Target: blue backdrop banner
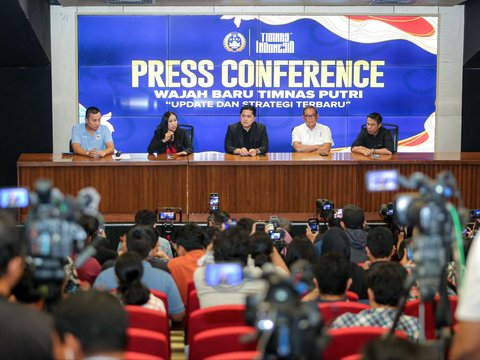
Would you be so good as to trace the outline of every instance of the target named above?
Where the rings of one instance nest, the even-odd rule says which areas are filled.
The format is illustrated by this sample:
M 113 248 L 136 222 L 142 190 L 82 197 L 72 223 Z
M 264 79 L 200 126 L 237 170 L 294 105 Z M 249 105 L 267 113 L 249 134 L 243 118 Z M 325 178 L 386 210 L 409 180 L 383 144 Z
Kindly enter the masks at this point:
M 400 125 L 399 151 L 434 151 L 437 42 L 437 17 L 314 16 L 310 17 L 288 16 L 82 16 L 78 17 L 78 72 L 79 122 L 84 122 L 85 107 L 96 106 L 103 112 L 102 122 L 112 129 L 116 148 L 124 152 L 146 152 L 148 144 L 165 111 L 175 111 L 180 123 L 195 126 L 194 151 L 224 151 L 224 138 L 228 124 L 238 121 L 240 108 L 245 104 L 257 106 L 257 120 L 267 126 L 271 152 L 291 151 L 291 128 L 302 123 L 302 108 L 307 105 L 315 105 L 320 116 L 319 121 L 331 128 L 336 150 L 347 151 L 370 112 L 381 112 L 385 122 Z

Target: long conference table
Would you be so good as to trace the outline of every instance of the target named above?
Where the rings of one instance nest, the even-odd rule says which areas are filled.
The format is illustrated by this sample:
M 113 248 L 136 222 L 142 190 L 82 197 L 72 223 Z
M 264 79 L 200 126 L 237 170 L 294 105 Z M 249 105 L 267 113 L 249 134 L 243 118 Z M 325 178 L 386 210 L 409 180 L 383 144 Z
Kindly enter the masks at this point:
M 333 153 L 325 157 L 315 153 L 269 153 L 264 157 L 246 157 L 214 152 L 206 152 L 168 159 L 166 155 L 128 154 L 119 159 L 109 156 L 98 160 L 81 156 L 66 156 L 58 154 L 22 154 L 17 161 L 18 185 L 33 189 L 35 181 L 40 178 L 47 178 L 65 194 L 75 194 L 84 187 L 94 186 L 101 195 L 100 209 L 107 222 L 132 222 L 136 211 L 161 207 L 180 207 L 183 211 L 183 221 L 205 222 L 208 216 L 208 199 L 211 192 L 219 193 L 220 207 L 238 219 L 244 216 L 268 220 L 270 215 L 285 217 L 293 221 L 304 221 L 315 214 L 315 199 L 328 199 L 333 201 L 338 209 L 348 203 L 357 204 L 370 214 L 378 214 L 379 205 L 392 201 L 398 192 L 367 192 L 365 182 L 365 173 L 370 170 L 395 169 L 405 176 L 415 172 L 422 172 L 433 179 L 442 170 L 450 170 L 455 176 L 466 207 L 471 209 L 480 207 L 480 193 L 477 181 L 480 177 L 480 153 L 401 153 L 393 155 L 383 155 L 375 159 L 358 154 L 344 153 Z M 27 210 L 23 209 L 20 214 L 21 220 L 25 219 Z M 412 192 L 401 188 L 399 192 Z

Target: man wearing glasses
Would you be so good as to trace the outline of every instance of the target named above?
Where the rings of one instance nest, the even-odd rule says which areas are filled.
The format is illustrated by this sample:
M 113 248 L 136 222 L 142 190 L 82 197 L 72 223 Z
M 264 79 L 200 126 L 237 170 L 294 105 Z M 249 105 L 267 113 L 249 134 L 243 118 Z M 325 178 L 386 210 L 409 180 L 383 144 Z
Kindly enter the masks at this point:
M 304 124 L 295 127 L 292 132 L 292 146 L 296 152 L 319 152 L 322 154 L 329 154 L 333 141 L 330 128 L 317 122 L 319 116 L 315 107 L 313 106 L 306 106 L 303 110 L 303 114 Z
M 352 145 L 350 150 L 354 153 L 359 153 L 368 156 L 372 156 L 375 154 L 389 155 L 394 153 L 394 143 L 391 132 L 382 127 L 382 118 L 381 114 L 374 112 L 367 116 L 366 128 L 361 130 L 361 131 Z

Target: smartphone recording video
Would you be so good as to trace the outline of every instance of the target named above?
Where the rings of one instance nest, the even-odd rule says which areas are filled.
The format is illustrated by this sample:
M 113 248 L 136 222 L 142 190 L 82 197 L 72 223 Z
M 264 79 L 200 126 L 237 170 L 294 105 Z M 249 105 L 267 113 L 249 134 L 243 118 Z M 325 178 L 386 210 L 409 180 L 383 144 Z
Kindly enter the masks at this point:
M 282 239 L 283 235 L 281 230 L 274 230 L 269 232 L 270 238 L 273 241 L 278 241 Z
M 315 218 L 312 218 L 308 219 L 308 224 L 312 233 L 314 233 L 318 232 L 319 228 L 319 223 L 317 219 Z
M 269 223 L 272 224 L 275 230 L 279 227 L 279 220 L 277 216 L 274 215 L 270 216 L 270 218 Z
M 343 217 L 343 209 L 336 209 L 334 214 L 334 218 L 338 219 L 342 219 Z
M 372 192 L 379 191 L 394 191 L 398 189 L 398 179 L 399 173 L 395 170 L 385 170 L 381 171 L 370 171 L 366 173 L 366 186 L 367 190 Z
M 257 232 L 265 232 L 266 224 L 265 222 L 256 222 L 254 225 L 254 231 Z
M 0 208 L 23 208 L 29 206 L 29 198 L 28 189 L 24 188 L 0 188 Z
M 210 193 L 209 200 L 209 208 L 210 214 L 219 210 L 219 197 L 218 193 Z
M 234 286 L 238 285 L 242 282 L 243 278 L 243 271 L 241 263 L 216 263 L 214 264 L 207 264 L 205 270 L 206 280 L 206 284 L 210 286 L 214 286 L 227 285 Z

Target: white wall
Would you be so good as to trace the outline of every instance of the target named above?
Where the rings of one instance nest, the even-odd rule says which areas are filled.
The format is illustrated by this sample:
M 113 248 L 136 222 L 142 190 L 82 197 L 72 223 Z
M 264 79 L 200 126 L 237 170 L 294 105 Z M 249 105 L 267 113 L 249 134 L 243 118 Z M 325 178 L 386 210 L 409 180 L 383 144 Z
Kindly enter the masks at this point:
M 376 7 L 364 6 L 360 7 L 270 6 L 236 7 L 232 6 L 196 6 L 180 7 L 138 6 L 73 7 L 51 6 L 52 85 L 53 111 L 53 153 L 67 151 L 72 127 L 75 123 L 78 115 L 77 82 L 76 14 L 137 14 L 184 15 L 247 14 L 334 15 L 404 15 L 439 16 L 436 117 L 436 132 L 435 151 L 461 151 L 461 120 L 464 8 L 460 5 L 455 7 L 389 6 Z

